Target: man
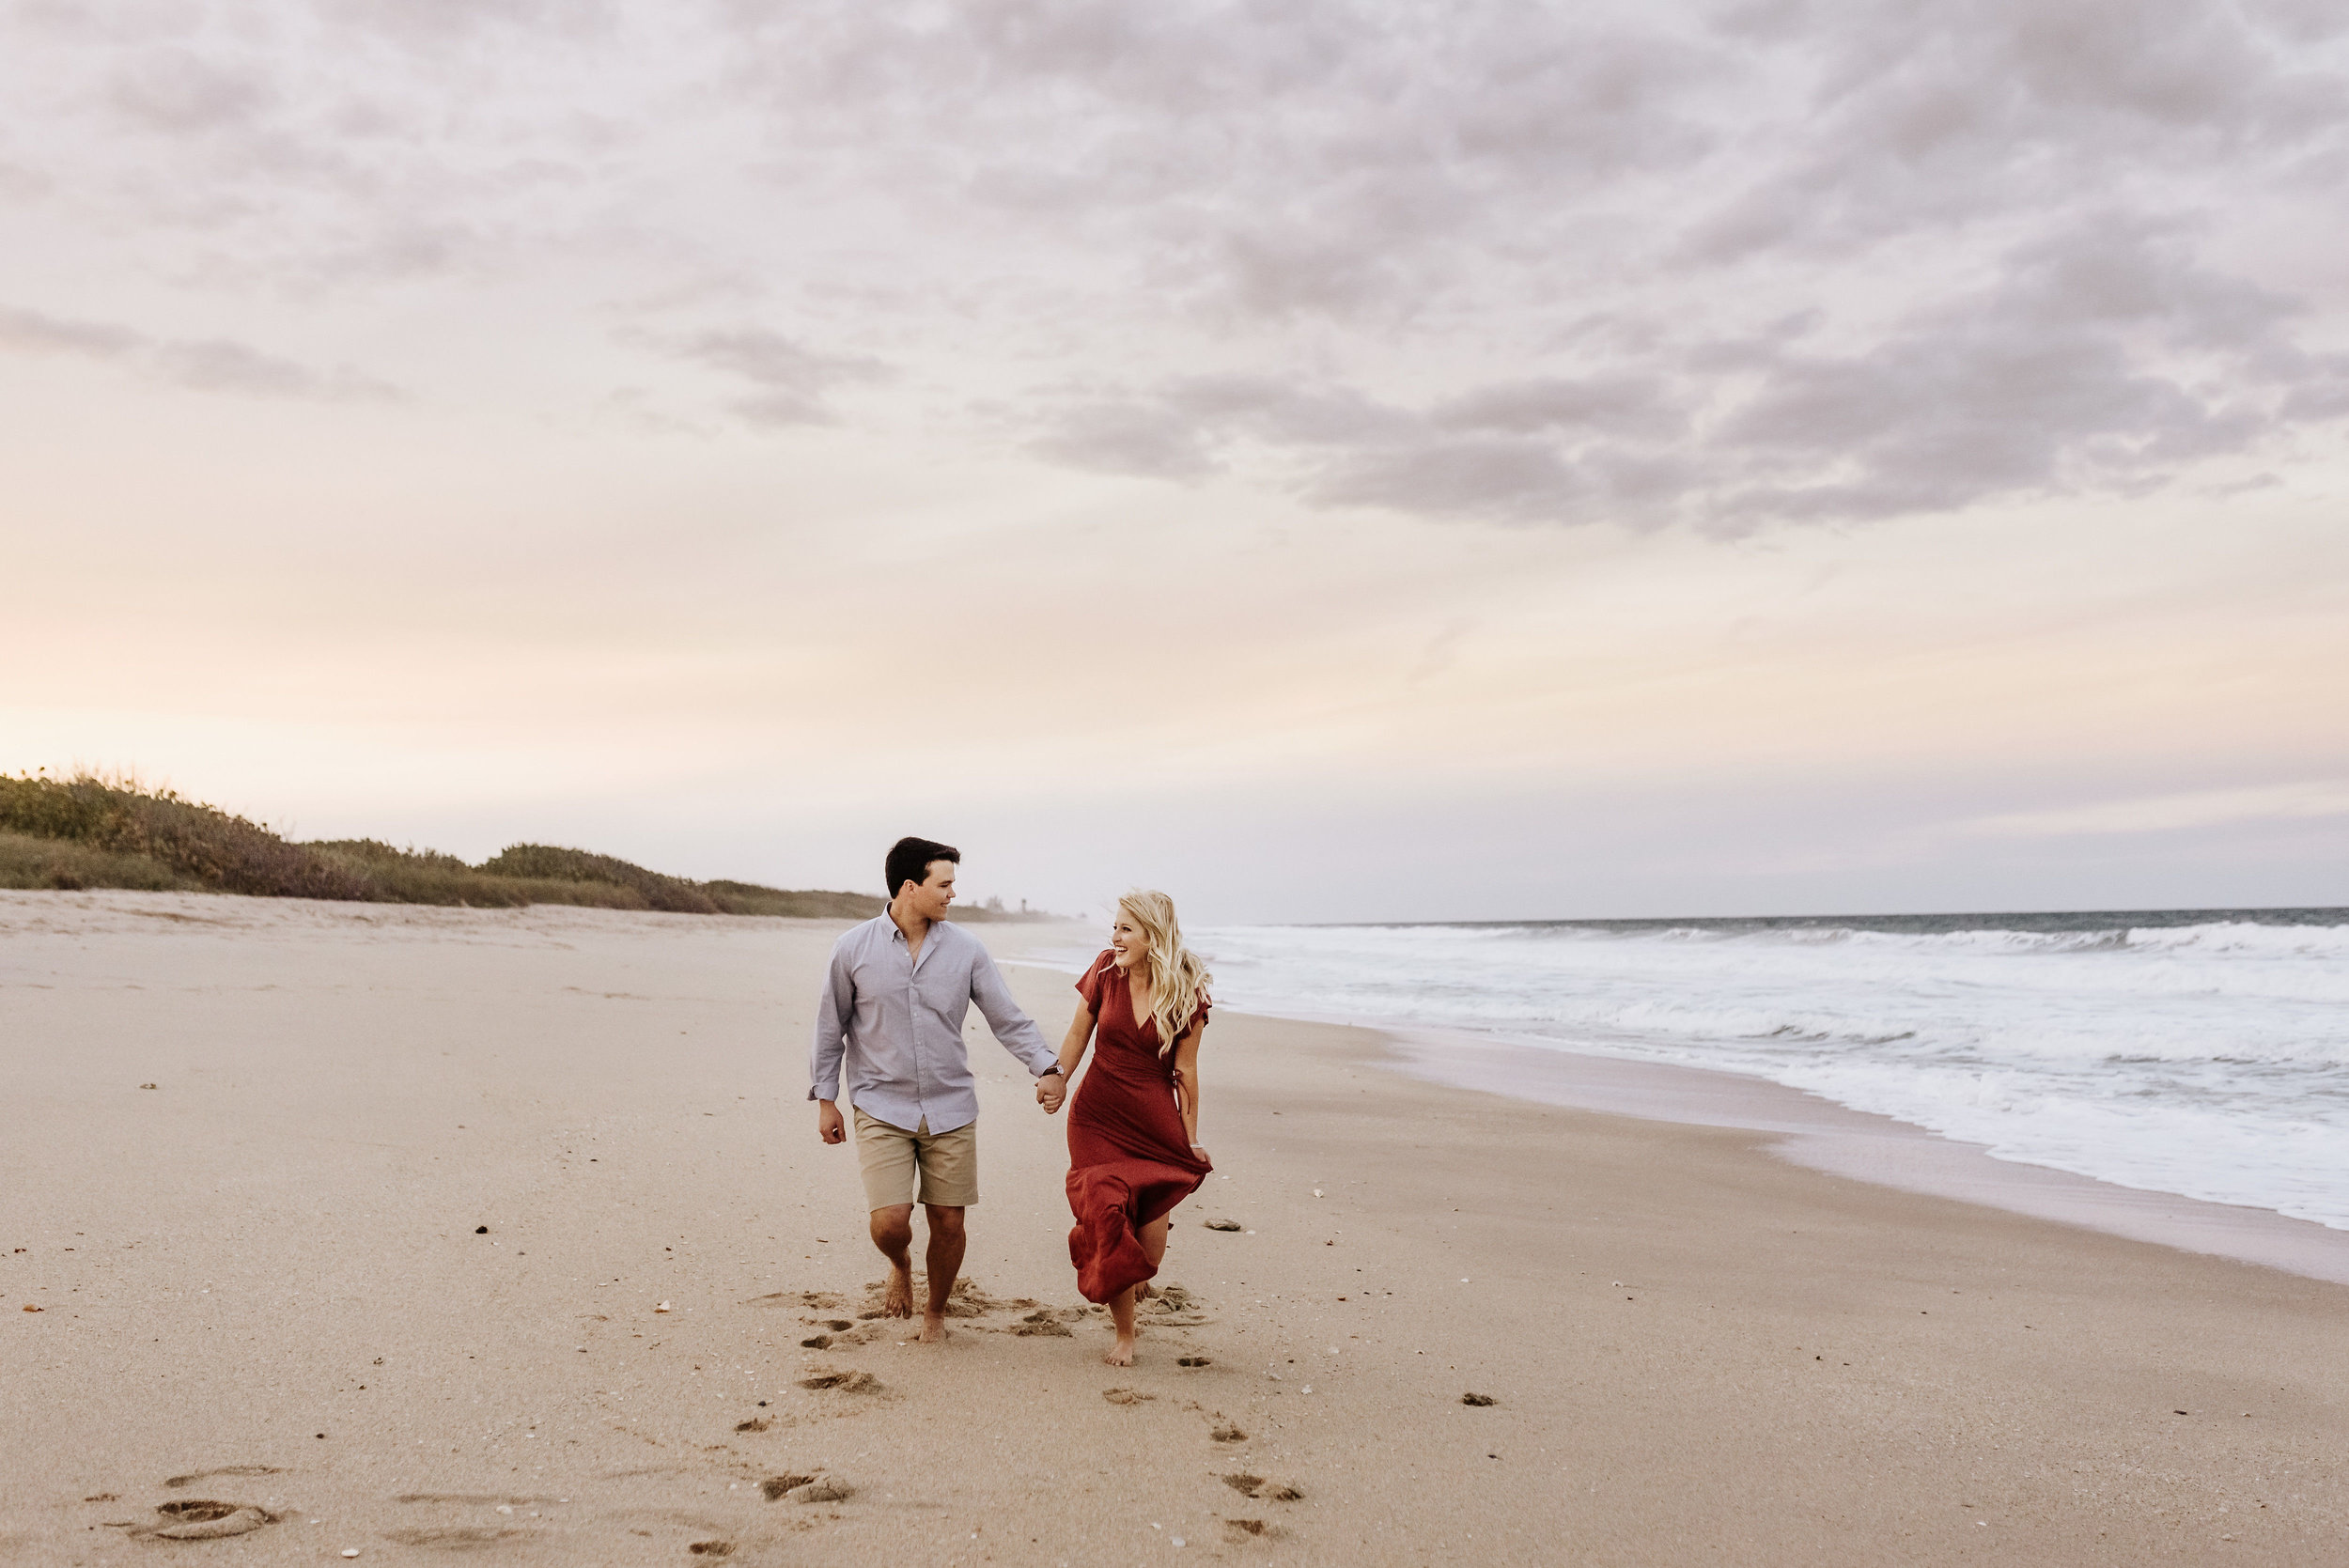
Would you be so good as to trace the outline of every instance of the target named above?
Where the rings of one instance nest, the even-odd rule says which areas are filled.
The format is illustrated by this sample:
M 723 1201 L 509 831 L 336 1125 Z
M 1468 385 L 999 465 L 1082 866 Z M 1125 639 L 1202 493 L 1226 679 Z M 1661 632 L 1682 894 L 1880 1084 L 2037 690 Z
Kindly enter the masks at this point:
M 913 1311 L 910 1254 L 914 1197 L 926 1210 L 927 1294 L 920 1343 L 944 1341 L 946 1307 L 965 1252 L 965 1209 L 976 1201 L 976 1094 L 961 1032 L 969 1005 L 975 1001 L 999 1042 L 1039 1079 L 1039 1103 L 1056 1111 L 1066 1089 L 1057 1056 L 1012 998 L 989 954 L 971 933 L 945 922 L 960 858 L 957 848 L 910 836 L 894 845 L 884 862 L 891 900 L 883 914 L 843 934 L 833 947 L 811 1049 L 811 1099 L 818 1102 L 817 1129 L 822 1142 L 838 1145 L 848 1137 L 836 1101 L 845 1063 L 872 1240 L 890 1264 L 884 1312 L 909 1318 Z

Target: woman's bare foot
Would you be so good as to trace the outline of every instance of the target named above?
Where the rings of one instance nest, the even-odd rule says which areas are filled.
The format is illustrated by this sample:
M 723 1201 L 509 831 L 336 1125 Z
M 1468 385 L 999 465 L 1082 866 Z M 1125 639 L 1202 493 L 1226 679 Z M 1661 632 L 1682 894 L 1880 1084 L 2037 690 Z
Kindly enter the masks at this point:
M 1135 1303 L 1138 1293 L 1136 1286 L 1128 1286 L 1112 1296 L 1108 1303 L 1116 1338 L 1114 1347 L 1103 1358 L 1107 1364 L 1120 1367 L 1133 1365 L 1136 1327 Z
M 1135 1297 L 1137 1301 L 1148 1299 L 1158 1295 L 1154 1285 L 1146 1281 L 1136 1287 Z
M 942 1343 L 948 1339 L 948 1331 L 943 1314 L 926 1311 L 924 1314 L 923 1326 L 915 1343 Z
M 885 1285 L 882 1311 L 885 1316 L 896 1318 L 909 1318 L 912 1316 L 912 1293 L 910 1268 L 897 1268 L 893 1266 Z

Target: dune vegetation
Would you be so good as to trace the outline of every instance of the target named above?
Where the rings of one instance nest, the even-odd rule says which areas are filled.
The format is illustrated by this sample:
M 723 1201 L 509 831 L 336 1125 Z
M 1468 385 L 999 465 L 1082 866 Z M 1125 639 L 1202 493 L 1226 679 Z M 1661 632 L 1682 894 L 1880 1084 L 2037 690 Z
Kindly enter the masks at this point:
M 453 855 L 363 839 L 295 842 L 229 812 L 130 781 L 82 774 L 65 780 L 38 775 L 0 775 L 0 889 L 136 889 L 443 906 L 493 907 L 558 904 L 698 914 L 869 919 L 884 906 L 880 896 L 848 892 L 784 890 L 734 880 L 697 881 L 667 876 L 614 857 L 552 846 L 517 843 L 475 866 Z M 957 918 L 1019 918 L 984 909 L 956 910 Z

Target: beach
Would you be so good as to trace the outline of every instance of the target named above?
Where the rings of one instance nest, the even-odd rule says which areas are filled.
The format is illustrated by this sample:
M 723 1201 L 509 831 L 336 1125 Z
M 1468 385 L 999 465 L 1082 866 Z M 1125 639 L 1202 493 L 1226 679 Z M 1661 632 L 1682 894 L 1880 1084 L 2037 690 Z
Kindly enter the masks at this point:
M 839 923 L 549 908 L 476 911 L 162 893 L 0 893 L 0 1560 L 33 1563 L 402 1561 L 1147 1563 L 1173 1559 L 1349 1563 L 2335 1563 L 2349 1534 L 2349 1285 L 1805 1167 L 1753 1127 L 1686 1126 L 1427 1080 L 1405 1048 L 1372 1031 L 1218 1013 L 1203 1051 L 1204 1136 L 1219 1172 L 1178 1214 L 1164 1272 L 1172 1312 L 1145 1311 L 1137 1366 L 1107 1368 L 1108 1324 L 1078 1297 L 1066 1253 L 1063 1129 L 972 1014 L 983 1175 L 953 1340 L 910 1347 L 906 1326 L 863 1316 L 878 1278 L 851 1151 L 817 1144 L 804 1066 L 818 975 Z M 1012 965 L 1013 989 L 1055 1041 L 1074 1002 L 1066 974 Z M 1066 927 L 973 926 L 1000 955 L 1087 939 Z

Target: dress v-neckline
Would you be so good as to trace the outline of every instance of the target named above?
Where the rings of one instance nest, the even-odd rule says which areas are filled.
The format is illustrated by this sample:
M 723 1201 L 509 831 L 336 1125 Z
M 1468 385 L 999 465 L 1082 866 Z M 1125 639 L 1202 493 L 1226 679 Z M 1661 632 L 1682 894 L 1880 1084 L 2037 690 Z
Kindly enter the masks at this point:
M 1140 1010 L 1135 988 L 1129 977 L 1125 980 L 1129 1017 L 1137 1035 L 1146 1035 L 1148 1032 L 1146 1021 Z

